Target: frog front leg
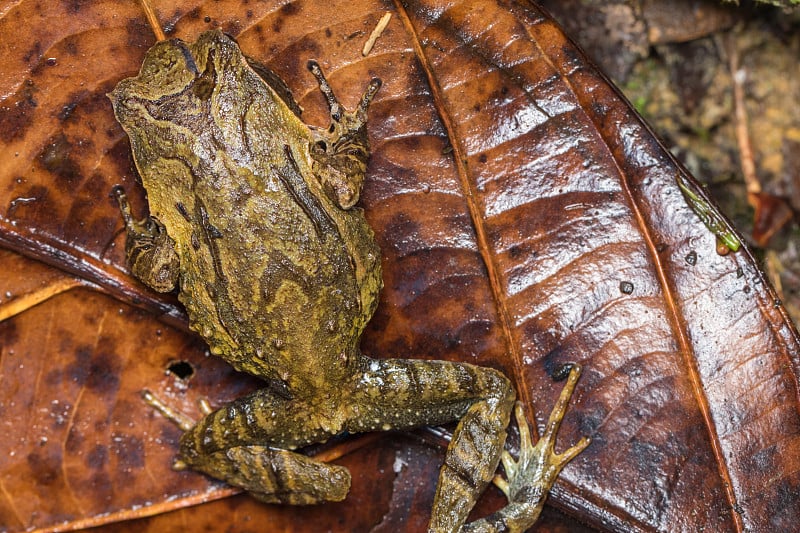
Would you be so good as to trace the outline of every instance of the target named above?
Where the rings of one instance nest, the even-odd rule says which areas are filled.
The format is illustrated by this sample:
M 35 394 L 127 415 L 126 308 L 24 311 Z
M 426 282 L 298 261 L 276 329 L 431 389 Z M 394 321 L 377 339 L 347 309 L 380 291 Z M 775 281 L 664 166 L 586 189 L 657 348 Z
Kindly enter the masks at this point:
M 325 97 L 330 110 L 331 122 L 327 130 L 312 129 L 314 140 L 310 147 L 313 174 L 318 178 L 329 198 L 343 209 L 349 209 L 357 203 L 364 180 L 366 172 L 369 149 L 366 125 L 368 107 L 381 85 L 381 80 L 377 78 L 372 79 L 362 96 L 358 107 L 352 112 L 346 110 L 339 102 L 316 61 L 310 60 L 307 66 L 317 80 L 321 91 Z
M 180 268 L 180 261 L 175 249 L 175 243 L 168 235 L 164 226 L 156 218 L 148 217 L 141 221 L 136 221 L 133 217 L 127 197 L 122 187 L 118 186 L 111 190 L 117 199 L 123 218 L 127 235 L 126 244 L 126 258 L 133 274 L 144 283 L 158 292 L 170 292 L 176 287 Z

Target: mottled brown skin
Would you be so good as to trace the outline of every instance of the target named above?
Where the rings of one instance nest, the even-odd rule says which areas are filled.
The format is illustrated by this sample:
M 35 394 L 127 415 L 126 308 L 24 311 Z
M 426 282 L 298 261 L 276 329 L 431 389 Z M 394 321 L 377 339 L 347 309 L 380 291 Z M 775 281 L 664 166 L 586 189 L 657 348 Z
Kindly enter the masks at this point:
M 344 499 L 351 481 L 347 470 L 289 451 L 341 433 L 396 429 L 460 420 L 442 469 L 431 521 L 432 531 L 525 529 L 534 523 L 557 472 L 588 443 L 583 441 L 562 456 L 553 455 L 552 443 L 578 373 L 575 369 L 550 422 L 552 430 L 533 448 L 528 441 L 518 464 L 506 454 L 502 456 L 510 482 L 498 482 L 509 495 L 510 505 L 492 517 L 463 526 L 471 508 L 494 474 L 501 455 L 515 395 L 508 379 L 496 370 L 461 363 L 369 358 L 359 352 L 359 339 L 376 306 L 381 286 L 380 252 L 361 209 L 355 207 L 364 177 L 368 151 L 366 128 L 367 106 L 381 83 L 373 79 L 354 113 L 342 109 L 315 62 L 309 65 L 330 105 L 332 121 L 329 130 L 310 128 L 297 117 L 298 107 L 279 78 L 253 69 L 232 39 L 212 30 L 190 45 L 177 40 L 159 42 L 149 51 L 138 77 L 123 80 L 110 95 L 116 116 L 130 137 L 134 158 L 148 196 L 150 218 L 135 222 L 123 193 L 117 190 L 128 233 L 127 255 L 134 274 L 156 290 L 169 291 L 177 286 L 192 327 L 208 342 L 211 350 L 238 369 L 266 379 L 267 387 L 211 413 L 197 423 L 183 422 L 179 463 L 229 482 L 268 502 L 307 504 Z

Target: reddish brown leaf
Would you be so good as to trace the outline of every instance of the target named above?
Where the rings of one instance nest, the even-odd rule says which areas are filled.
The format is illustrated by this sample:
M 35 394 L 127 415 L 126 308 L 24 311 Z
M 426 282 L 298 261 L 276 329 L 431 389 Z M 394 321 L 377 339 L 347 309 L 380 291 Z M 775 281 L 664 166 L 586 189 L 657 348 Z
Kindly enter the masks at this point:
M 40 303 L 59 294 L 81 286 L 92 286 L 83 280 L 68 275 L 57 269 L 48 267 L 38 262 L 23 257 L 9 250 L 0 249 L 0 279 L 4 280 L 0 297 L 0 322 L 10 317 L 23 312 Z M 24 272 L 24 276 L 19 274 Z
M 766 246 L 770 239 L 788 223 L 794 218 L 794 213 L 786 199 L 765 193 L 764 192 L 754 193 L 749 195 L 749 199 L 755 210 L 754 216 L 753 239 L 759 246 Z
M 548 18 L 530 4 L 405 2 L 396 9 L 381 3 L 203 4 L 188 1 L 156 6 L 171 36 L 193 39 L 204 29 L 218 26 L 236 35 L 245 53 L 272 67 L 293 88 L 309 122 L 325 124 L 325 105 L 304 65 L 309 58 L 319 59 L 345 104 L 352 107 L 371 75 L 385 80 L 369 117 L 373 157 L 362 201 L 383 249 L 386 289 L 362 348 L 371 355 L 449 358 L 496 366 L 512 376 L 530 417 L 541 426 L 560 387 L 547 376 L 563 362 L 580 360 L 586 369 L 560 435 L 562 446 L 590 434 L 594 444 L 567 468 L 550 501 L 600 528 L 630 531 L 785 531 L 800 520 L 800 431 L 797 336 L 747 250 L 725 256 L 715 254 L 715 238 L 687 206 L 674 180 L 683 172 L 624 101 Z M 2 323 L 2 422 L 9 436 L 0 447 L 0 523 L 11 529 L 97 523 L 141 508 L 142 515 L 195 502 L 198 495 L 219 494 L 217 486 L 200 475 L 169 470 L 178 431 L 139 403 L 139 390 L 152 387 L 188 410 L 204 394 L 218 403 L 255 385 L 204 354 L 201 342 L 107 297 L 81 289 L 59 296 Z M 98 284 L 108 293 L 179 324 L 181 313 L 175 302 L 155 297 L 127 278 L 120 251 L 120 219 L 108 193 L 115 182 L 137 191 L 126 141 L 104 96 L 118 80 L 135 72 L 152 40 L 136 3 L 23 2 L 0 8 L 0 36 L 7 50 L 0 58 L 0 142 L 7 157 L 0 159 L 0 243 Z M 351 502 L 306 510 L 233 503 L 246 509 L 231 518 L 259 517 L 303 528 L 423 530 L 441 452 L 402 442 L 344 456 L 358 485 Z M 387 9 L 395 14 L 368 57 L 360 56 L 364 41 Z M 194 374 L 187 391 L 166 369 L 174 358 L 191 362 Z M 217 514 L 205 522 L 194 512 L 191 526 L 225 528 Z M 502 504 L 491 490 L 479 512 Z M 181 512 L 171 527 L 189 518 Z

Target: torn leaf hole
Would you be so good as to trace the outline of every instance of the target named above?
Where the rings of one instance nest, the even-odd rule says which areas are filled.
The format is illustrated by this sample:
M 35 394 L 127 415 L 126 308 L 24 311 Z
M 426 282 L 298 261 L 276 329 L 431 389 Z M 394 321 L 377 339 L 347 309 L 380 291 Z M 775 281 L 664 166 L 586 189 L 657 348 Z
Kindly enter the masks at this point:
M 189 363 L 185 361 L 172 361 L 167 368 L 167 372 L 177 377 L 178 379 L 185 380 L 189 379 L 194 374 L 194 370 L 193 366 Z

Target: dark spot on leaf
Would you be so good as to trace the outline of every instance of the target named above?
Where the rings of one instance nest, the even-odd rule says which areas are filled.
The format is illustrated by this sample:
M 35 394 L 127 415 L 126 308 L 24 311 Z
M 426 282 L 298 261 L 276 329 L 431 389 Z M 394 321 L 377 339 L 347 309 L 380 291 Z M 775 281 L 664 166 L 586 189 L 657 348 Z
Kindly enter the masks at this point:
M 776 446 L 772 445 L 753 454 L 750 460 L 745 462 L 745 466 L 749 467 L 748 470 L 750 475 L 768 475 L 772 472 L 778 471 L 780 467 L 776 460 L 777 450 Z
M 622 281 L 619 285 L 620 291 L 625 294 L 631 294 L 634 290 L 634 284 L 628 281 Z
M 106 177 L 98 172 L 94 172 L 85 182 L 81 191 L 81 196 L 86 198 L 86 204 L 92 204 L 93 209 L 96 209 L 95 200 L 101 198 L 109 194 L 108 185 L 108 181 Z M 93 213 L 87 213 L 87 218 Z
M 42 167 L 59 178 L 58 185 L 63 189 L 72 189 L 80 177 L 80 169 L 76 161 L 71 157 L 72 145 L 63 133 L 59 133 L 48 140 L 45 146 L 37 157 Z
M 579 413 L 579 421 L 578 426 L 580 434 L 592 436 L 595 446 L 598 446 L 598 439 L 602 439 L 602 434 L 597 434 L 597 432 L 608 413 L 603 409 L 601 405 L 595 405 L 593 408 L 585 409 Z
M 119 180 L 126 176 L 135 176 L 138 184 L 139 178 L 136 172 L 131 153 L 130 146 L 126 138 L 122 139 L 114 145 L 106 154 L 111 160 L 117 170 L 115 174 L 116 179 Z
M 223 27 L 223 31 L 230 35 L 237 36 L 241 31 L 241 26 L 240 22 L 236 20 L 229 21 Z
M 66 121 L 71 115 L 78 103 L 74 101 L 64 105 L 58 115 L 57 115 L 60 121 Z
M 65 51 L 67 53 L 72 56 L 76 56 L 78 54 L 79 50 L 77 42 L 80 36 L 72 35 L 64 38 L 62 42 L 62 47 Z
M 404 213 L 398 213 L 391 218 L 388 222 L 384 234 L 393 236 L 393 244 L 388 242 L 381 244 L 385 247 L 392 246 L 397 247 L 399 256 L 411 251 L 410 249 L 402 250 L 406 242 L 413 249 L 417 248 L 416 244 L 410 244 L 413 242 L 419 242 L 419 235 L 420 227 L 418 222 L 410 218 Z
M 116 392 L 119 388 L 121 367 L 116 356 L 111 353 L 103 351 L 99 351 L 93 358 L 89 367 L 88 378 L 86 381 L 86 386 L 102 395 L 108 395 Z
M 162 441 L 166 443 L 178 443 L 183 433 L 183 431 L 175 424 L 165 421 L 160 427 L 158 438 Z
M 133 435 L 115 435 L 113 439 L 112 451 L 119 461 L 120 468 L 124 469 L 133 468 L 140 468 L 144 466 L 144 447 L 141 439 Z
M 640 472 L 650 472 L 652 469 L 652 465 L 658 465 L 663 464 L 665 451 L 659 445 L 647 442 L 644 442 L 634 438 L 631 443 L 631 451 L 629 457 Z
M 106 447 L 98 443 L 86 456 L 85 463 L 88 468 L 95 470 L 99 470 L 105 467 L 108 461 L 108 452 Z
M 509 255 L 511 259 L 516 260 L 523 256 L 525 253 L 525 247 L 518 245 L 512 245 L 509 249 Z
M 564 351 L 563 346 L 559 345 L 552 349 L 546 354 L 542 360 L 544 371 L 550 376 L 558 375 L 557 374 L 566 361 L 564 360 L 566 356 L 561 356 Z
M 163 28 L 162 28 L 166 36 L 167 35 L 171 35 L 175 30 L 176 24 L 178 19 L 177 18 L 169 21 L 163 24 Z M 178 10 L 177 14 L 178 18 L 180 16 L 180 12 Z
M 127 43 L 130 47 L 146 49 L 152 46 L 154 38 L 147 23 L 142 19 L 135 18 L 128 21 L 126 25 Z
M 604 104 L 600 102 L 594 101 L 591 104 L 592 109 L 595 114 L 599 116 L 605 116 L 608 112 L 608 107 Z
M 94 421 L 93 428 L 95 432 L 101 434 L 106 432 L 109 425 L 108 420 L 104 419 Z
M 62 2 L 64 6 L 66 11 L 71 14 L 75 14 L 81 11 L 84 5 L 90 5 L 95 0 L 63 0 Z
M 35 484 L 47 486 L 53 484 L 59 476 L 61 461 L 61 455 L 58 446 L 50 446 L 38 452 L 32 452 L 26 456 L 27 463 Z
M 494 334 L 494 323 L 490 320 L 471 320 L 458 330 L 457 337 L 461 346 L 472 346 L 475 353 L 484 353 L 488 350 L 495 339 Z M 465 309 L 470 306 L 466 304 Z
M 284 15 L 289 16 L 297 14 L 299 11 L 299 6 L 295 3 L 289 3 L 284 5 L 280 8 L 280 12 Z
M 84 115 L 88 115 L 95 112 L 107 113 L 110 117 L 111 107 L 107 95 L 115 87 L 115 82 L 110 80 L 98 85 L 94 91 L 81 90 L 70 94 L 68 102 L 77 104 L 77 110 Z
M 34 97 L 36 89 L 32 81 L 28 80 L 16 93 L 5 99 L 0 107 L 0 140 L 9 143 L 24 136 L 27 130 L 33 124 L 33 111 L 38 105 Z
M 317 57 L 321 55 L 322 49 L 321 45 L 316 41 L 311 39 L 307 39 L 301 43 L 300 50 L 305 52 L 309 52 L 312 57 Z
M 6 320 L 1 322 L 0 323 L 0 353 L 17 343 L 19 340 L 19 335 L 14 320 Z M 3 295 L 3 299 L 5 300 L 5 295 Z
M 29 65 L 34 65 L 32 64 L 38 63 L 42 55 L 42 47 L 41 43 L 37 41 L 33 45 L 23 56 L 23 60 Z
M 785 509 L 796 509 L 797 502 L 800 501 L 800 490 L 790 477 L 783 477 L 774 484 L 770 486 L 770 492 L 776 497 L 768 499 L 771 509 L 769 509 L 771 518 L 771 531 L 790 531 L 797 527 L 797 517 L 796 513 L 787 513 Z
M 364 31 L 358 30 L 346 36 L 344 40 L 350 40 L 357 37 L 364 35 Z
M 83 345 L 76 348 L 74 351 L 75 356 L 73 361 L 65 367 L 63 371 L 66 378 L 70 380 L 78 386 L 83 386 L 87 380 L 93 348 L 89 345 Z M 46 377 L 47 381 L 54 385 L 62 379 L 62 372 L 57 370 L 52 370 Z M 69 349 L 72 345 L 68 344 L 66 348 L 62 350 L 62 353 L 68 353 Z
M 326 28 L 325 31 L 325 35 L 328 39 L 329 38 L 332 36 L 332 32 L 331 32 L 330 28 Z

